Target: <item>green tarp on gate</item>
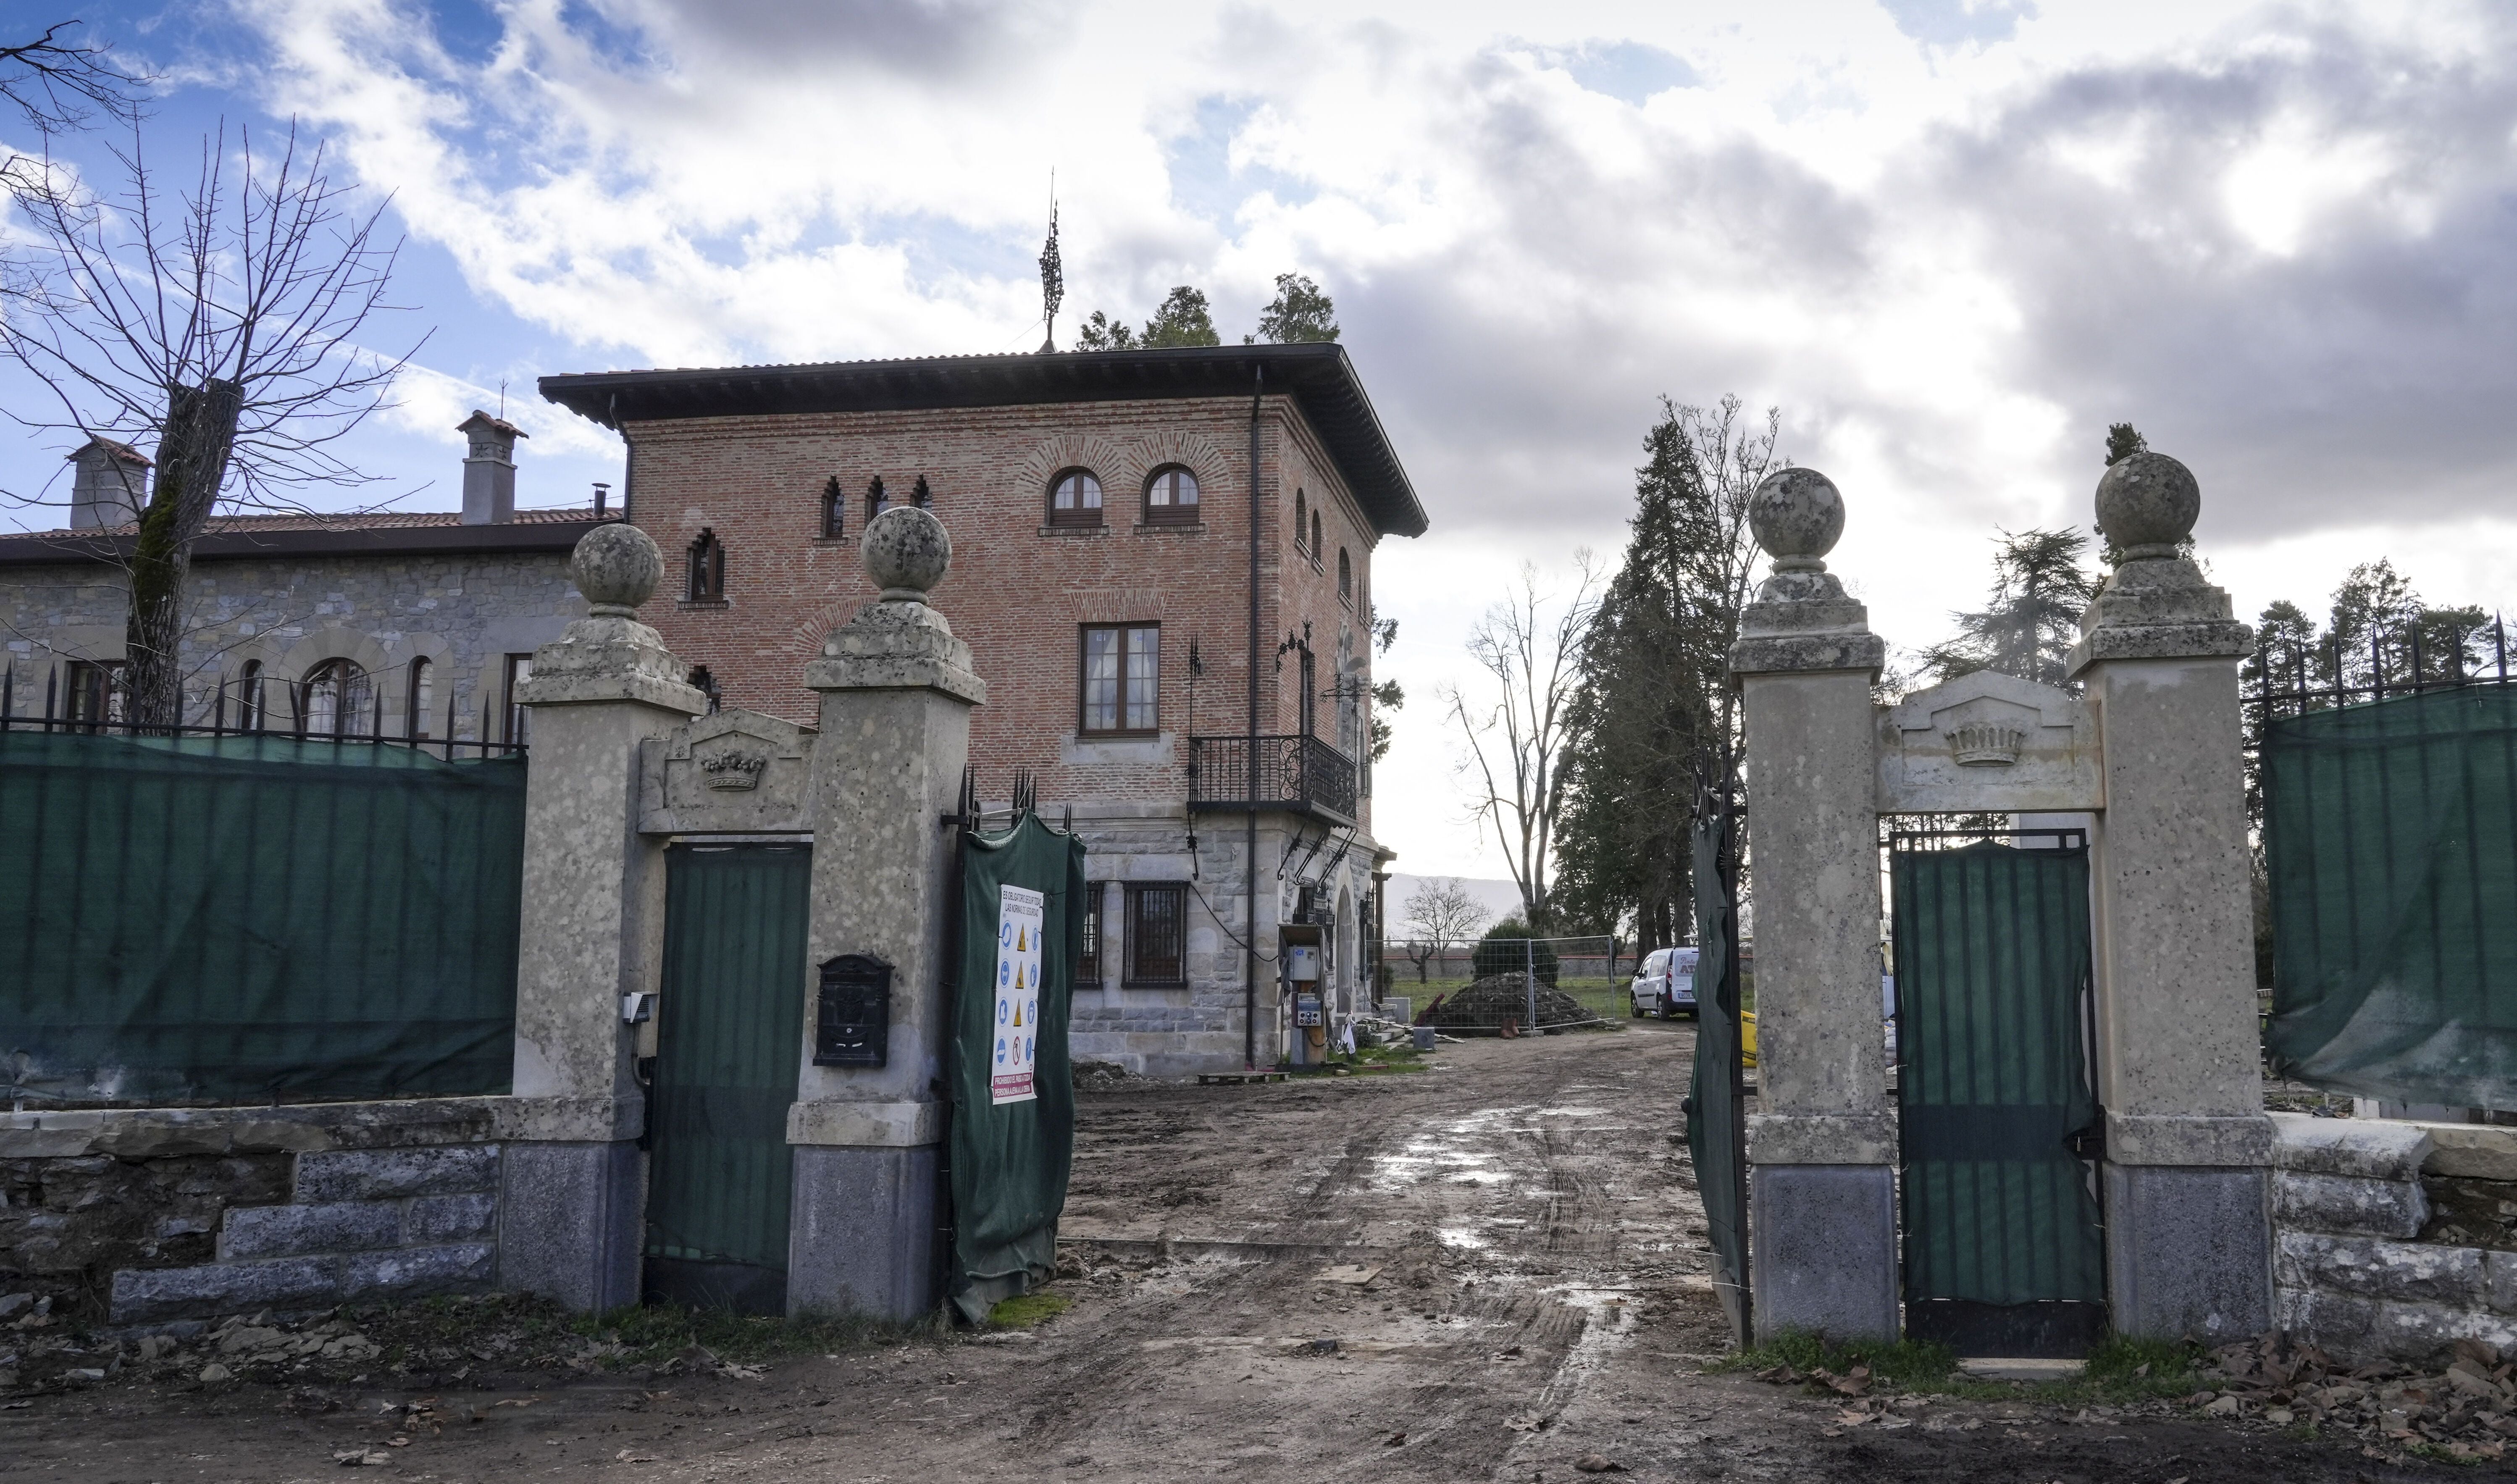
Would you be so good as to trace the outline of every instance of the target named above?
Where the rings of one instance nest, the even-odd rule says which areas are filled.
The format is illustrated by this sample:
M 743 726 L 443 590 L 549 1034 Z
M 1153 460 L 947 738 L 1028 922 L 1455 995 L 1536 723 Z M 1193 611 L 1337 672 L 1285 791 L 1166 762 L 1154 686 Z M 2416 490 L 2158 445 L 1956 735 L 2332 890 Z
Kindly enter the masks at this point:
M 43 1105 L 293 1102 L 503 1093 L 511 1081 L 526 764 L 520 759 L 446 762 L 411 747 L 263 737 L 179 740 L 0 730 L 0 1098 Z
M 2275 944 L 2275 1008 L 2267 1042 L 2279 1072 L 2308 1084 L 2365 1096 L 2420 1103 L 2517 1109 L 2517 687 L 2491 685 L 2434 692 L 2271 720 L 2262 751 L 2266 850 Z
M 1025 812 L 1004 834 L 964 836 L 959 959 L 950 1084 L 953 1106 L 951 1151 L 955 1236 L 950 1294 L 969 1319 L 982 1320 L 990 1305 L 1054 1274 L 1056 1228 L 1069 1178 L 1075 1120 L 1067 1033 L 1074 970 L 1084 929 L 1086 846 Z

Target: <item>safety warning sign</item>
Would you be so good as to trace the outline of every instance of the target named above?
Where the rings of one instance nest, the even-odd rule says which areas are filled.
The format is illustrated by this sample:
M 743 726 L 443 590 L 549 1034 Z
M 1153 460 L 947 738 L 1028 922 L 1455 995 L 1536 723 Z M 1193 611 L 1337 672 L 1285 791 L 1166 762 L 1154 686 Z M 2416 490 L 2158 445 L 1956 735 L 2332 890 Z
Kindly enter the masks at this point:
M 1004 884 L 1002 888 L 996 985 L 995 1043 L 992 1071 L 992 1105 L 1035 1099 L 1036 1031 L 1039 1013 L 1045 895 L 1041 892 Z

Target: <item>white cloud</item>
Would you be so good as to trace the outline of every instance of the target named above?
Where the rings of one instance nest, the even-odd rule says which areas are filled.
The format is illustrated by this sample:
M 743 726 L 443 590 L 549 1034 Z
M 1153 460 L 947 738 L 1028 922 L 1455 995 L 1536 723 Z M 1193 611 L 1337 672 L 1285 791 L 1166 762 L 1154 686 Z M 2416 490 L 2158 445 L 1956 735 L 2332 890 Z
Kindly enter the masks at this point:
M 1409 625 L 1388 664 L 1413 694 L 1383 808 L 1412 869 L 1481 874 L 1439 793 L 1430 687 L 1475 608 L 1455 573 L 1621 539 L 1638 442 L 1658 393 L 1783 405 L 1789 452 L 1836 477 L 1855 514 L 1839 563 L 1899 643 L 1928 642 L 1974 590 L 1991 528 L 2084 523 L 2105 423 L 2129 417 L 2204 480 L 2204 540 L 2240 591 L 2320 596 L 2349 551 L 2403 550 L 2443 599 L 2510 575 L 2453 554 L 2515 536 L 2517 231 L 2502 205 L 2517 185 L 2517 36 L 2504 10 L 2479 3 L 2295 7 L 2210 0 L 2072 6 L 1984 0 L 1776 0 L 1770 4 L 1393 7 L 1286 0 L 1210 11 L 1126 0 L 1041 4 L 509 0 L 488 40 L 448 41 L 422 9 L 389 0 L 238 0 L 265 48 L 261 102 L 316 120 L 483 298 L 580 348 L 585 367 L 1010 350 L 1035 343 L 1037 242 L 1052 167 L 1064 204 L 1069 311 L 1142 316 L 1170 283 L 1206 285 L 1228 332 L 1250 324 L 1275 272 L 1308 271 L 1336 293 L 1347 339 L 1436 523 L 1433 537 L 1382 554 L 1377 592 Z

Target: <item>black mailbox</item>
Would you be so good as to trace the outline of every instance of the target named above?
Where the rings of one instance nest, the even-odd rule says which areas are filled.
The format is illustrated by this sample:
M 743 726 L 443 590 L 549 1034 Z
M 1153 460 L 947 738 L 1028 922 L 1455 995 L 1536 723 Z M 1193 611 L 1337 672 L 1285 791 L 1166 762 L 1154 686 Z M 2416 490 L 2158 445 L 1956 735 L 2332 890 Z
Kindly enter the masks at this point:
M 891 965 L 864 954 L 844 954 L 823 962 L 820 971 L 814 1064 L 818 1066 L 886 1066 Z

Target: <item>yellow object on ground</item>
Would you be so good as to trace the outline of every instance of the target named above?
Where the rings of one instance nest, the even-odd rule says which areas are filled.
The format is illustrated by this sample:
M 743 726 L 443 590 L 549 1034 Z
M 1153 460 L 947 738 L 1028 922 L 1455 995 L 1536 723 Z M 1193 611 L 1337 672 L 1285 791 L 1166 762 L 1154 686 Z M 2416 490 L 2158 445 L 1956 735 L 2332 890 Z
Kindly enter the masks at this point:
M 1741 1054 L 1743 1067 L 1754 1068 L 1758 1067 L 1757 1036 L 1757 1017 L 1754 1011 L 1742 1011 L 1741 1016 Z

